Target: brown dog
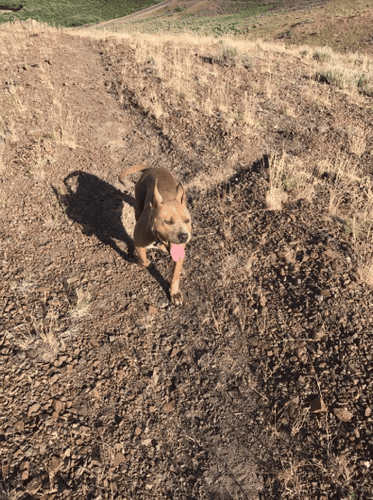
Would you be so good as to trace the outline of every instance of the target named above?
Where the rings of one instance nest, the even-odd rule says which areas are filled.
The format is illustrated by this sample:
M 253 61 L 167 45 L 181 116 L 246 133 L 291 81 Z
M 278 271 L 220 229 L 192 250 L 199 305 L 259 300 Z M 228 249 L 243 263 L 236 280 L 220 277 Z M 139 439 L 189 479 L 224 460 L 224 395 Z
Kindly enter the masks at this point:
M 126 169 L 118 178 L 121 183 L 125 184 L 124 179 L 128 174 L 144 171 L 135 188 L 135 215 L 136 223 L 134 231 L 134 244 L 141 263 L 144 267 L 148 266 L 149 262 L 146 256 L 146 249 L 159 245 L 161 249 L 168 251 L 171 255 L 174 261 L 170 290 L 172 302 L 177 305 L 182 305 L 183 297 L 179 289 L 180 274 L 185 253 L 184 248 L 191 238 L 191 218 L 186 205 L 186 198 L 184 190 L 181 184 L 177 184 L 172 174 L 166 169 L 154 169 L 139 165 Z

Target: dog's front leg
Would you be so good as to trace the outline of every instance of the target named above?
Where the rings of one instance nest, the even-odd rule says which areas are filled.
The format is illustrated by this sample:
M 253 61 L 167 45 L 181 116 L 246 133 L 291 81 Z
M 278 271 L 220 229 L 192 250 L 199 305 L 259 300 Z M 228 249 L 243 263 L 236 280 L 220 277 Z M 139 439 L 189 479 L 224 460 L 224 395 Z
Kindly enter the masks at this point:
M 150 263 L 146 255 L 146 248 L 142 247 L 135 246 L 135 248 L 139 258 L 140 264 L 145 267 L 148 267 Z
M 179 289 L 179 283 L 181 270 L 183 262 L 183 259 L 181 259 L 177 262 L 173 262 L 173 271 L 170 288 L 171 301 L 176 305 L 181 305 L 183 302 L 183 296 Z

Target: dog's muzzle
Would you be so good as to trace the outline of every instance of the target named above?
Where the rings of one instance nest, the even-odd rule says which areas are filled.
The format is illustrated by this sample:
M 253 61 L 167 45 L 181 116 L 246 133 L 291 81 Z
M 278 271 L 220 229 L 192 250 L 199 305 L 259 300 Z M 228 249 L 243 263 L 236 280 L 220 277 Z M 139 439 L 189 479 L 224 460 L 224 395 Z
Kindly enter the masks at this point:
M 181 243 L 185 243 L 187 242 L 189 237 L 188 233 L 180 233 L 178 236 L 178 238 L 180 242 Z

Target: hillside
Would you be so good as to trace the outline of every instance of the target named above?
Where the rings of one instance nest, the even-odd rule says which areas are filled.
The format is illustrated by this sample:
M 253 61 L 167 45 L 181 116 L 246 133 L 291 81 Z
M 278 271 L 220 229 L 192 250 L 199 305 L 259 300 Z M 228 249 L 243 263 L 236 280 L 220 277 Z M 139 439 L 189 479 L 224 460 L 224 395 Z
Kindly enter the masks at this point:
M 137 12 L 129 16 L 91 25 L 92 31 L 100 31 L 152 33 L 186 33 L 208 35 L 219 37 L 228 35 L 253 41 L 259 39 L 268 42 L 281 41 L 287 45 L 299 45 L 304 44 L 316 47 L 327 46 L 338 52 L 359 52 L 373 54 L 373 4 L 372 0 L 302 0 L 283 0 L 279 1 L 263 0 L 253 2 L 230 0 L 167 0 L 159 4 Z
M 4 67 L 0 75 L 0 183 L 1 355 L 0 372 L 1 498 L 8 499 L 238 499 L 367 500 L 372 498 L 372 451 L 373 247 L 372 243 L 373 67 L 370 56 L 359 53 L 338 54 L 327 48 L 300 47 L 238 39 L 144 34 L 99 33 L 94 30 L 59 30 L 31 21 L 0 26 L 0 56 Z M 178 308 L 169 303 L 170 257 L 149 250 L 153 263 L 147 271 L 138 266 L 132 249 L 133 186 L 121 187 L 116 176 L 135 162 L 169 169 L 186 185 L 194 232 L 181 281 L 186 304 Z
M 24 21 L 31 19 L 57 27 L 69 27 L 80 26 L 92 23 L 98 23 L 130 15 L 136 12 L 159 4 L 161 0 L 65 0 L 62 2 L 52 2 L 49 0 L 2 0 L 0 4 L 0 24 L 10 22 L 14 22 L 15 20 Z

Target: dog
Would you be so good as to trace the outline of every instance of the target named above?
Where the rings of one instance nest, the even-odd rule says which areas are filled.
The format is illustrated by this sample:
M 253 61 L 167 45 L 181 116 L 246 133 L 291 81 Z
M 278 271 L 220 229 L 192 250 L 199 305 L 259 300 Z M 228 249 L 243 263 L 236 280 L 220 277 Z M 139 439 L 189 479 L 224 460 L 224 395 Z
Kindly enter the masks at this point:
M 183 186 L 177 183 L 174 177 L 168 170 L 161 168 L 150 168 L 140 165 L 135 165 L 125 170 L 118 178 L 119 182 L 125 185 L 125 177 L 130 174 L 138 172 L 143 172 L 135 187 L 135 215 L 136 223 L 133 236 L 135 248 L 141 265 L 148 268 L 149 264 L 146 254 L 146 249 L 156 246 L 167 251 L 173 258 L 173 271 L 170 286 L 171 302 L 180 306 L 183 302 L 183 296 L 179 288 L 180 275 L 185 254 L 185 245 L 190 241 L 192 232 L 191 217 L 186 205 L 186 196 Z

